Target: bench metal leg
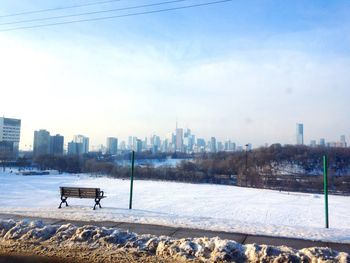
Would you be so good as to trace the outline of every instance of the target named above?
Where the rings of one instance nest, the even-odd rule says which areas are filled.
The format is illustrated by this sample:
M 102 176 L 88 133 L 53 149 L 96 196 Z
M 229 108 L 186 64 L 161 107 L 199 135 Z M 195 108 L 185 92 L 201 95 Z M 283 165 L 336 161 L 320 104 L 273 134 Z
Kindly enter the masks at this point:
M 67 208 L 68 204 L 66 200 L 67 200 L 67 198 L 61 197 L 61 202 L 58 208 L 60 209 L 63 203 L 67 204 L 66 205 Z
M 100 208 L 102 208 L 100 203 L 101 199 L 95 198 L 95 204 L 93 210 L 95 210 L 97 204 L 99 207 Z

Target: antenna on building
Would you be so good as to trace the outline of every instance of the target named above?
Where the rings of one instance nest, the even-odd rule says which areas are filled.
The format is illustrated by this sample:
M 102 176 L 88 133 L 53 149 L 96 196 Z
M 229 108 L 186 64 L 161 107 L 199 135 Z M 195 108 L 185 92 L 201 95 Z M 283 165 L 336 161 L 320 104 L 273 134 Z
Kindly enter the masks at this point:
M 176 131 L 178 128 L 178 121 L 176 116 Z

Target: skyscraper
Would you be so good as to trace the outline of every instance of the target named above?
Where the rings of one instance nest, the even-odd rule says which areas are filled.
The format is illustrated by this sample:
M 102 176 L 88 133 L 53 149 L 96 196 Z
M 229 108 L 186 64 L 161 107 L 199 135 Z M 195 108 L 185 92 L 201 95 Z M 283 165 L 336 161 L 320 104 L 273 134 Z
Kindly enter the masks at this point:
M 217 142 L 217 151 L 220 152 L 224 150 L 224 146 L 222 142 Z
M 206 146 L 206 144 L 205 139 L 201 138 L 197 138 L 197 145 L 198 147 L 202 147 L 205 148 Z
M 89 152 L 89 138 L 82 135 L 75 135 L 73 139 L 73 142 L 76 143 L 81 143 L 82 145 L 82 152 L 79 154 L 84 154 Z
M 137 152 L 141 152 L 142 150 L 142 140 L 138 139 L 136 139 L 136 143 L 135 147 L 136 145 L 135 150 Z
M 108 137 L 107 140 L 106 144 L 107 148 L 107 153 L 113 155 L 117 154 L 118 148 L 118 139 L 113 137 Z
M 304 143 L 304 139 L 303 124 L 299 123 L 297 123 L 296 126 L 296 144 L 299 145 L 303 145 Z
M 64 137 L 58 134 L 54 135 L 56 136 L 50 136 L 50 154 L 59 155 L 63 155 L 64 151 Z
M 183 129 L 181 128 L 177 128 L 176 131 L 176 151 L 183 152 Z
M 169 139 L 165 139 L 163 142 L 162 147 L 162 151 L 164 152 L 168 152 L 169 144 Z
M 33 150 L 33 154 L 34 156 L 38 156 L 48 154 L 50 154 L 50 133 L 47 131 L 43 129 L 42 129 L 38 131 L 34 131 L 34 137 Z
M 320 146 L 326 146 L 326 143 L 324 138 L 320 138 L 319 143 Z
M 132 139 L 132 150 L 136 151 L 137 149 L 137 142 L 138 138 L 135 136 L 133 136 Z
M 184 137 L 186 138 L 190 136 L 191 134 L 191 130 L 188 128 L 186 128 L 184 132 Z
M 214 153 L 217 152 L 216 138 L 215 137 L 211 137 L 210 144 L 210 152 Z
M 83 144 L 82 143 L 78 143 L 73 141 L 68 143 L 68 152 L 67 150 L 68 155 L 82 155 Z
M 128 149 L 133 150 L 133 138 L 134 137 L 130 136 L 128 138 Z
M 236 146 L 235 143 L 231 142 L 231 140 L 229 140 L 225 142 L 224 150 L 227 151 L 235 151 Z
M 0 146 L 0 153 L 4 155 L 10 155 L 7 157 L 13 157 L 13 158 L 17 157 L 19 148 L 20 137 L 21 121 L 20 119 L 16 119 L 10 118 L 0 117 L 0 142 L 2 146 L 1 148 Z
M 341 135 L 340 137 L 340 141 L 341 147 L 347 147 L 346 136 L 345 135 Z

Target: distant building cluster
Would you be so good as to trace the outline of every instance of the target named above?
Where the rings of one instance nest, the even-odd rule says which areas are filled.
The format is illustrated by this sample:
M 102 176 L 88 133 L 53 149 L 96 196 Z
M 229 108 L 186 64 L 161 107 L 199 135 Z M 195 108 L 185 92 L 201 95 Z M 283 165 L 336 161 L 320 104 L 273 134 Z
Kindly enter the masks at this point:
M 64 141 L 64 137 L 58 134 L 53 136 L 51 136 L 49 131 L 43 130 L 39 130 L 34 132 L 33 154 L 35 156 L 50 154 L 59 155 L 64 153 L 64 149 L 63 145 Z
M 129 136 L 127 142 L 122 140 L 119 144 L 118 138 L 114 137 L 107 137 L 106 142 L 106 146 L 101 145 L 97 150 L 106 154 L 114 155 L 128 151 L 135 151 L 137 152 L 150 151 L 155 153 L 160 152 L 176 152 L 187 153 L 210 152 L 214 153 L 221 151 L 242 151 L 244 147 L 235 145 L 237 144 L 230 140 L 223 142 L 217 141 L 215 137 L 211 137 L 208 141 L 202 138 L 198 138 L 193 134 L 192 134 L 190 129 L 176 128 L 174 132 L 170 134 L 170 138 L 162 139 L 158 135 L 154 135 L 142 139 L 135 136 Z M 89 152 L 89 138 L 82 135 L 75 135 L 72 141 L 68 142 L 65 151 L 64 137 L 58 134 L 51 137 L 49 130 L 39 130 L 34 132 L 33 156 L 37 156 L 46 154 L 61 155 L 59 154 L 77 155 L 81 155 Z M 251 148 L 251 144 L 249 144 L 249 148 Z
M 188 153 L 211 152 L 213 153 L 221 151 L 234 151 L 243 150 L 243 146 L 236 146 L 236 143 L 230 140 L 223 142 L 217 141 L 216 137 L 212 137 L 207 141 L 203 138 L 198 138 L 192 133 L 190 129 L 176 128 L 174 132 L 170 134 L 169 138 L 161 139 L 158 135 L 153 135 L 148 138 L 141 139 L 134 136 L 129 136 L 127 144 L 125 141 L 121 141 L 120 146 L 120 151 L 133 150 L 139 152 L 145 151 L 160 152 L 177 152 Z
M 157 135 L 153 135 L 142 139 L 135 136 L 129 136 L 127 141 L 120 141 L 115 137 L 107 137 L 105 146 L 102 145 L 92 150 L 107 154 L 114 155 L 129 151 L 143 152 L 144 151 L 150 151 L 154 153 L 161 152 L 201 153 L 206 152 L 214 153 L 223 151 L 230 152 L 248 150 L 252 149 L 252 144 L 246 144 L 243 146 L 237 145 L 232 140 L 218 141 L 216 137 L 212 137 L 208 140 L 196 137 L 190 129 L 179 128 L 176 124 L 176 129 L 166 138 L 162 139 Z M 61 155 L 65 154 L 72 155 L 82 155 L 91 152 L 90 147 L 90 141 L 88 137 L 83 135 L 75 135 L 72 140 L 65 144 L 65 137 L 59 134 L 53 135 L 45 129 L 34 131 L 33 155 L 37 156 L 49 154 L 54 155 Z M 21 129 L 21 120 L 19 119 L 0 117 L 0 160 L 5 157 L 10 159 L 18 157 Z M 320 146 L 325 147 L 347 147 L 346 136 L 341 134 L 339 142 L 327 142 L 323 137 L 318 141 L 312 139 L 309 146 L 314 147 Z M 301 123 L 296 123 L 296 145 L 304 145 L 304 125 Z
M 323 147 L 340 147 L 342 148 L 347 147 L 346 137 L 345 135 L 341 135 L 340 138 L 340 140 L 335 142 L 326 142 L 325 138 L 320 138 L 318 142 L 314 139 L 310 140 L 310 142 L 309 146 L 314 147 L 320 146 Z M 297 123 L 296 126 L 296 145 L 304 145 L 304 125 L 301 123 Z
M 63 155 L 65 152 L 69 155 L 81 155 L 89 152 L 89 138 L 82 135 L 75 135 L 72 141 L 68 143 L 67 147 L 67 151 L 65 151 L 64 146 L 64 136 L 58 134 L 51 136 L 49 131 L 42 129 L 34 132 L 33 155 L 37 156 L 49 154 L 54 155 Z

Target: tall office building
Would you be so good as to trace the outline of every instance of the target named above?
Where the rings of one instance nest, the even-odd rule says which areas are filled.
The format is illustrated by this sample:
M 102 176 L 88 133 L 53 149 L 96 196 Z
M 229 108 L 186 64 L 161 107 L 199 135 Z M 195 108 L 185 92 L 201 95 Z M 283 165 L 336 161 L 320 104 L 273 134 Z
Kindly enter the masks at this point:
M 341 135 L 340 138 L 340 143 L 341 147 L 347 147 L 346 136 L 345 135 Z
M 84 154 L 89 152 L 89 138 L 82 135 L 75 135 L 73 138 L 73 142 L 76 143 L 81 143 L 82 145 L 81 153 L 78 154 Z
M 205 148 L 206 147 L 206 143 L 204 139 L 202 138 L 197 138 L 197 146 L 199 147 L 201 147 Z
M 148 139 L 146 136 L 143 142 L 143 150 L 147 150 L 148 148 Z
M 176 145 L 176 134 L 172 133 L 171 136 L 171 144 Z
M 319 143 L 320 146 L 326 146 L 326 143 L 324 138 L 320 138 Z
M 132 148 L 135 152 L 137 149 L 137 142 L 138 138 L 135 136 L 133 136 L 132 139 Z
M 297 123 L 296 126 L 296 144 L 299 145 L 303 145 L 304 143 L 304 133 L 303 124 L 299 123 Z
M 129 150 L 133 150 L 133 138 L 134 137 L 130 136 L 128 138 L 128 148 Z
M 19 119 L 0 117 L 0 154 L 4 157 L 16 158 L 18 156 L 19 144 L 20 140 L 21 120 Z
M 64 137 L 58 134 L 54 135 L 56 136 L 50 136 L 50 154 L 57 155 L 63 155 L 64 151 Z
M 83 153 L 83 144 L 81 143 L 79 143 L 72 141 L 68 143 L 68 147 L 67 152 L 68 155 L 82 155 Z
M 216 138 L 215 137 L 211 137 L 210 144 L 210 152 L 214 153 L 217 152 Z
M 152 147 L 155 146 L 159 148 L 160 148 L 161 144 L 161 140 L 159 136 L 155 135 L 153 135 L 151 139 L 151 145 Z
M 176 131 L 176 151 L 183 152 L 183 129 L 181 128 L 177 128 Z
M 195 144 L 195 135 L 193 135 L 189 133 L 188 132 L 186 136 L 184 136 L 184 148 L 185 152 L 189 153 L 193 152 L 193 148 Z
M 50 133 L 47 131 L 42 129 L 38 131 L 34 131 L 34 137 L 33 150 L 33 154 L 34 156 L 38 156 L 48 154 L 50 154 Z
M 187 128 L 186 128 L 184 132 L 184 138 L 186 138 L 191 136 L 191 130 Z
M 162 151 L 164 152 L 168 152 L 169 150 L 169 139 L 165 139 L 162 144 Z
M 137 152 L 141 152 L 142 150 L 142 140 L 138 139 L 136 139 L 135 151 Z
M 224 144 L 221 142 L 217 142 L 217 151 L 220 152 L 224 150 Z
M 236 147 L 236 144 L 234 143 L 230 140 L 229 140 L 225 142 L 224 149 L 226 151 L 235 151 Z
M 118 139 L 113 137 L 109 137 L 107 138 L 106 147 L 107 148 L 106 151 L 107 153 L 112 155 L 116 155 L 118 150 Z

